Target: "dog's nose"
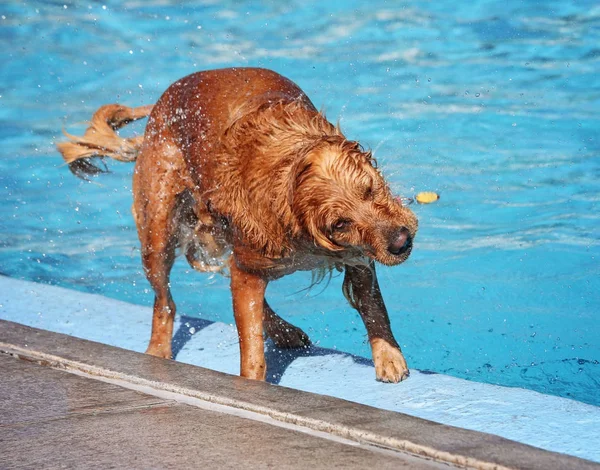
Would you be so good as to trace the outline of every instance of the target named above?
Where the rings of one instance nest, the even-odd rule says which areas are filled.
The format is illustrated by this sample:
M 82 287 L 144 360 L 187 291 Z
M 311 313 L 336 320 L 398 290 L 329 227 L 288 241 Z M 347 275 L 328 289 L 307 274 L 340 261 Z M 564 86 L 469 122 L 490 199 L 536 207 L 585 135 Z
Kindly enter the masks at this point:
M 388 251 L 393 255 L 397 256 L 402 254 L 409 250 L 412 245 L 412 238 L 408 229 L 404 227 L 401 227 L 393 232 L 390 238 L 390 242 L 388 246 Z

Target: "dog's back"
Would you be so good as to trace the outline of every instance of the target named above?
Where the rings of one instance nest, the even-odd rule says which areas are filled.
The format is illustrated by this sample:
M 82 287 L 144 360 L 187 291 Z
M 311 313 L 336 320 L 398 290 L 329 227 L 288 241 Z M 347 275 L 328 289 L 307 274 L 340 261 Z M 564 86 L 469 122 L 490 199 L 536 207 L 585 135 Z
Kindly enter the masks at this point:
M 157 102 L 150 117 L 144 139 L 151 142 L 168 140 L 181 151 L 194 184 L 207 191 L 206 182 L 212 180 L 212 160 L 211 155 L 226 129 L 243 116 L 275 102 L 299 102 L 316 113 L 314 106 L 298 86 L 288 79 L 270 70 L 257 68 L 231 68 L 199 72 L 183 78 L 169 87 Z

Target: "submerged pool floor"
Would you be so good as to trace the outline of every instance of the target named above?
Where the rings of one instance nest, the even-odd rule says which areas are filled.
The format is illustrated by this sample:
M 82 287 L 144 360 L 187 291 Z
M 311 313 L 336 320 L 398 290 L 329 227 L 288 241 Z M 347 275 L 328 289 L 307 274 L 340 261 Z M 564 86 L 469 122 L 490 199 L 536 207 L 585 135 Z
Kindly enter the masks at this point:
M 337 119 L 346 135 L 372 148 L 395 193 L 408 196 L 422 190 L 437 190 L 442 196 L 437 204 L 415 207 L 421 226 L 410 261 L 395 269 L 380 269 L 380 280 L 395 331 L 411 367 L 494 384 L 517 386 L 600 405 L 600 262 L 600 140 L 600 48 L 600 9 L 595 1 L 567 2 L 416 2 L 274 2 L 259 6 L 250 2 L 166 2 L 162 1 L 52 2 L 5 1 L 0 8 L 0 82 L 0 272 L 23 279 L 53 284 L 147 306 L 153 300 L 140 266 L 138 244 L 130 211 L 132 165 L 121 164 L 91 184 L 74 179 L 53 149 L 64 125 L 75 134 L 98 106 L 115 101 L 134 106 L 155 102 L 170 83 L 189 73 L 208 68 L 245 65 L 270 67 L 297 82 L 334 123 Z M 327 289 L 301 290 L 310 283 L 309 275 L 299 274 L 269 285 L 269 302 L 285 317 L 305 329 L 317 345 L 368 357 L 369 351 L 362 323 L 341 297 L 339 278 L 334 278 Z M 180 315 L 228 323 L 233 322 L 227 280 L 190 273 L 185 263 L 177 263 L 172 280 Z

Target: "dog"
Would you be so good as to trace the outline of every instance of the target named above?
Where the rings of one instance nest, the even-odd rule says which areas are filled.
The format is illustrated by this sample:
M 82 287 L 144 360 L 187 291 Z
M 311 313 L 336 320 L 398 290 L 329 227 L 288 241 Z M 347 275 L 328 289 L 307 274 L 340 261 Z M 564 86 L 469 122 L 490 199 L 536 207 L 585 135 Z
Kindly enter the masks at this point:
M 141 245 L 144 271 L 155 293 L 151 337 L 146 353 L 163 358 L 172 358 L 171 342 L 176 308 L 170 292 L 169 277 L 177 253 L 183 254 L 195 270 L 229 274 L 240 349 L 240 376 L 265 381 L 267 367 L 264 352 L 265 335 L 281 348 L 305 347 L 311 343 L 306 333 L 275 314 L 264 297 L 268 282 L 302 269 L 322 274 L 335 269 L 344 270 L 343 292 L 352 307 L 358 310 L 366 327 L 378 381 L 397 383 L 408 377 L 410 371 L 394 337 L 376 276 L 375 262 L 390 266 L 404 262 L 410 254 L 418 224 L 416 216 L 392 194 L 371 153 L 344 136 L 339 127 L 332 125 L 295 83 L 271 70 L 256 68 L 231 68 L 194 73 L 172 84 L 154 105 L 132 108 L 115 104 L 103 106 L 93 115 L 90 126 L 81 137 L 65 134 L 70 140 L 56 145 L 74 174 L 86 178 L 108 170 L 101 164 L 106 156 L 121 161 L 135 161 L 132 209 Z M 149 116 L 143 137 L 123 138 L 115 132 L 127 123 Z

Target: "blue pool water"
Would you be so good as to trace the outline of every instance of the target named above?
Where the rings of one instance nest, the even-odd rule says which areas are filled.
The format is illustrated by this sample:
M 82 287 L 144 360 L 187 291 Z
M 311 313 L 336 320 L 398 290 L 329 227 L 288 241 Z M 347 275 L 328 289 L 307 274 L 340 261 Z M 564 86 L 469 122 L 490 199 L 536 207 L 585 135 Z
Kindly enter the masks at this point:
M 132 165 L 112 164 L 113 173 L 86 184 L 72 177 L 53 148 L 65 124 L 74 133 L 99 105 L 112 102 L 134 105 L 153 103 L 171 82 L 195 70 L 238 65 L 267 66 L 293 79 L 349 136 L 372 148 L 395 191 L 406 196 L 422 190 L 438 190 L 443 198 L 435 205 L 414 207 L 421 224 L 413 255 L 404 266 L 378 271 L 394 329 L 411 367 L 492 383 L 524 387 L 600 405 L 600 233 L 600 8 L 596 1 L 452 2 L 272 2 L 259 6 L 251 2 L 185 2 L 127 0 L 99 2 L 4 2 L 0 8 L 0 191 L 0 271 L 9 276 L 64 286 L 147 305 L 153 300 L 141 269 L 138 244 L 130 210 Z M 368 356 L 369 350 L 361 320 L 344 302 L 338 277 L 325 289 L 300 290 L 310 283 L 310 274 L 298 274 L 269 285 L 269 302 L 284 316 L 305 329 L 319 345 Z M 180 313 L 233 322 L 227 280 L 194 273 L 181 261 L 173 274 L 174 293 Z

